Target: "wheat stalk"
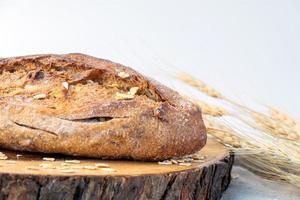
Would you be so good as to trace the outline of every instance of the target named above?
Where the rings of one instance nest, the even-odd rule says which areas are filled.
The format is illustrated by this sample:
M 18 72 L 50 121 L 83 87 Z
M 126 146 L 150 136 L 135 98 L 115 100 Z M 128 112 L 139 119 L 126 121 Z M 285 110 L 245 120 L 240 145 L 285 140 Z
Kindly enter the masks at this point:
M 246 141 L 241 137 L 236 136 L 237 133 L 233 130 L 229 131 L 231 128 L 225 127 L 221 124 L 212 126 L 219 129 L 211 128 L 211 123 L 205 123 L 209 125 L 208 126 L 207 133 L 215 137 L 228 147 L 232 151 L 239 154 L 239 161 L 242 165 L 246 167 L 252 171 L 266 178 L 276 179 L 277 178 L 290 182 L 299 187 L 300 187 L 298 180 L 300 180 L 299 170 L 300 162 L 295 159 L 291 159 L 292 155 L 288 155 L 284 152 L 278 150 L 275 144 L 271 145 L 267 144 L 261 144 L 257 142 Z
M 241 146 L 240 138 L 234 134 L 234 130 L 220 123 L 214 122 L 216 121 L 209 120 L 206 118 L 204 118 L 204 121 L 207 129 L 207 133 L 213 136 L 218 139 L 221 143 L 225 144 L 227 147 L 231 147 L 240 148 Z
M 255 125 L 248 123 L 253 128 L 258 128 L 263 131 L 268 132 L 273 135 L 281 137 L 281 138 L 296 141 L 300 141 L 300 129 L 295 120 L 291 118 L 287 115 L 281 112 L 274 108 L 270 108 L 271 117 L 266 116 L 254 111 L 251 109 L 237 103 L 227 98 L 219 92 L 213 88 L 209 86 L 203 82 L 188 74 L 181 74 L 177 76 L 180 80 L 189 85 L 196 88 L 203 93 L 214 98 L 226 100 L 229 103 L 242 109 L 247 111 L 251 113 L 253 118 L 260 127 L 258 127 Z M 222 116 L 229 113 L 222 108 L 216 107 L 216 108 L 204 102 L 197 100 L 193 102 L 195 102 L 198 106 L 202 108 L 204 114 L 209 113 L 213 116 Z
M 287 166 L 291 165 L 291 163 L 279 158 L 277 159 L 271 158 L 273 157 L 268 154 L 267 154 L 261 153 L 263 154 L 251 155 L 245 155 L 239 156 L 238 161 L 237 159 L 238 164 L 239 164 L 260 175 L 266 178 L 274 180 L 284 180 L 289 182 L 299 187 L 300 187 L 300 176 L 283 169 L 283 166 Z M 295 168 L 296 166 L 292 167 Z
M 238 114 L 234 114 L 223 108 L 214 106 L 202 101 L 193 99 L 194 101 L 201 109 L 204 114 L 204 120 L 207 127 L 208 134 L 214 137 L 232 151 L 239 154 L 241 162 L 244 166 L 262 176 L 269 178 L 283 180 L 287 181 L 299 187 L 300 187 L 300 147 L 299 143 L 300 137 L 300 128 L 299 124 L 296 120 L 274 108 L 269 107 L 269 115 L 258 112 L 250 108 L 235 102 L 231 100 L 203 82 L 188 74 L 181 74 L 176 77 L 187 84 L 195 88 L 199 91 L 207 95 L 216 99 L 225 101 L 233 107 Z M 248 129 L 242 129 L 237 131 L 224 123 L 225 122 L 219 120 L 226 116 L 231 117 L 240 121 L 246 126 L 252 129 L 250 133 Z

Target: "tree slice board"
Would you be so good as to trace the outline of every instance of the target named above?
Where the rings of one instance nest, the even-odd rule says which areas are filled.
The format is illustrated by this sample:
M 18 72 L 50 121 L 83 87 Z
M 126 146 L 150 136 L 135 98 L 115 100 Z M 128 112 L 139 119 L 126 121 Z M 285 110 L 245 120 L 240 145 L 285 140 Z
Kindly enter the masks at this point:
M 228 186 L 230 181 L 230 174 L 233 162 L 233 157 L 222 145 L 215 141 L 209 139 L 206 146 L 196 155 L 205 156 L 204 160 L 193 163 L 189 166 L 175 165 L 161 165 L 155 162 L 116 161 L 112 161 L 44 154 L 18 152 L 3 150 L 2 151 L 8 158 L 5 160 L 0 160 L 0 199 L 15 199 L 19 200 L 44 199 L 58 200 L 63 199 L 118 199 L 122 200 L 129 199 L 192 199 L 219 199 Z M 2 154 L 1 158 L 6 159 Z M 51 158 L 56 158 L 51 162 Z

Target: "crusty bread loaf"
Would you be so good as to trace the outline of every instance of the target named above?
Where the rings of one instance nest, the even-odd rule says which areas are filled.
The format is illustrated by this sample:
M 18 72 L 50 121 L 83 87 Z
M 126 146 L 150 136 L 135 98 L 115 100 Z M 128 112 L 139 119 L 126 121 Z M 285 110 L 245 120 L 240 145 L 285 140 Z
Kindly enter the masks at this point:
M 196 106 L 182 97 L 176 92 L 139 74 L 132 69 L 113 62 L 81 54 L 69 54 L 65 55 L 38 55 L 0 59 L 0 144 L 3 148 L 36 152 L 55 153 L 114 159 L 161 160 L 193 153 L 202 148 L 206 142 L 206 134 L 200 111 Z

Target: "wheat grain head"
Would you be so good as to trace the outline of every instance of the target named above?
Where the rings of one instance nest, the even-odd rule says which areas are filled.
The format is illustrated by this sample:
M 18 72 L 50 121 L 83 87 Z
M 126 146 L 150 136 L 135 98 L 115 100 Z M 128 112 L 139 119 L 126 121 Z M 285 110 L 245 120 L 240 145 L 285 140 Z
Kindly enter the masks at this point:
M 180 80 L 188 85 L 189 85 L 195 88 L 205 94 L 214 98 L 220 99 L 224 99 L 224 96 L 219 92 L 202 81 L 188 74 L 183 73 L 176 76 L 179 80 Z

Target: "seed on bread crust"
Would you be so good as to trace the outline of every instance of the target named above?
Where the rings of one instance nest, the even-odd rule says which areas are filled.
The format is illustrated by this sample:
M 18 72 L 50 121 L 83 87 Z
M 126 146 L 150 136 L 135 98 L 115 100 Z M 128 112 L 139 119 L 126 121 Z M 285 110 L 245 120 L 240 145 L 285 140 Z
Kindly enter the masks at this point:
M 134 95 L 138 92 L 139 88 L 140 87 L 134 87 L 130 88 L 130 90 L 128 94 Z
M 134 95 L 130 94 L 123 93 L 117 92 L 116 95 L 116 99 L 119 100 L 124 100 L 133 99 L 134 97 Z
M 68 82 L 63 82 L 62 85 L 67 91 L 69 89 L 69 85 Z
M 120 71 L 118 74 L 119 77 L 124 78 L 124 79 L 129 77 L 130 75 L 127 73 L 123 71 Z
M 43 99 L 47 97 L 47 95 L 45 94 L 38 94 L 34 96 L 33 95 L 33 99 Z

